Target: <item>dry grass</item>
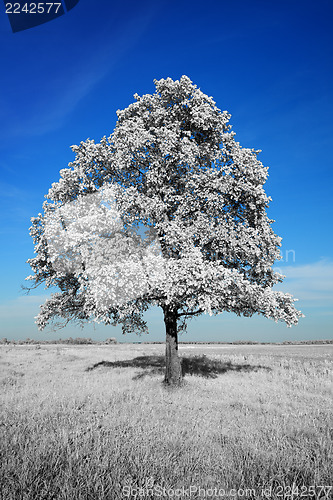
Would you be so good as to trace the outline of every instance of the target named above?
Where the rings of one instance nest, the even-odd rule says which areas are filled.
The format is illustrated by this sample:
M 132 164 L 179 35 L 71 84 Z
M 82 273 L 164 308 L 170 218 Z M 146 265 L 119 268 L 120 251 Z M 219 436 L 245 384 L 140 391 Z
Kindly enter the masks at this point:
M 293 485 L 294 497 L 311 498 L 330 495 L 333 431 L 331 405 L 332 372 L 331 367 L 332 346 L 212 346 L 180 347 L 181 354 L 186 358 L 185 369 L 195 375 L 186 375 L 184 386 L 175 390 L 164 388 L 161 363 L 164 347 L 160 345 L 59 346 L 1 346 L 1 454 L 2 498 L 6 500 L 105 499 L 140 498 L 190 498 L 229 498 L 263 498 L 263 489 L 270 498 L 287 498 Z

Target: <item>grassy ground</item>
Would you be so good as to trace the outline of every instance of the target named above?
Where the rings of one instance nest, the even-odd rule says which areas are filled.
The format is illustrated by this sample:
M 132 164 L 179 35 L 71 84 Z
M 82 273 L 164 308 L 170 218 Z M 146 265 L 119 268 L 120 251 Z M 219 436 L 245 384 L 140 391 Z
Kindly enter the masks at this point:
M 184 357 L 185 383 L 180 389 L 170 390 L 162 385 L 164 347 L 160 345 L 118 345 L 107 346 L 1 346 L 1 409 L 0 432 L 2 499 L 52 500 L 59 499 L 188 498 L 331 498 L 332 472 L 332 345 L 305 346 L 180 346 L 180 353 Z

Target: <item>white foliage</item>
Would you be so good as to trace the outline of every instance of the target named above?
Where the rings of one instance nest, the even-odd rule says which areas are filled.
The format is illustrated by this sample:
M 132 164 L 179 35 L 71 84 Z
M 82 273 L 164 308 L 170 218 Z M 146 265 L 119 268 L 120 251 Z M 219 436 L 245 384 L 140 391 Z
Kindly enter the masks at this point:
M 115 192 L 115 186 L 109 185 L 85 196 L 80 195 L 76 200 L 60 206 L 46 215 L 44 223 L 44 234 L 47 241 L 49 258 L 51 264 L 55 272 L 60 275 L 72 273 L 78 276 L 81 290 L 86 290 L 87 300 L 101 312 L 107 313 L 110 308 L 118 307 L 147 293 L 150 288 L 160 281 L 163 274 L 163 261 L 158 243 L 149 239 L 143 239 L 133 227 L 131 231 L 125 231 L 120 215 L 116 207 Z
M 281 239 L 273 232 L 266 210 L 270 200 L 263 187 L 268 175 L 267 170 L 257 158 L 259 151 L 243 148 L 236 142 L 228 124 L 229 114 L 218 109 L 214 101 L 199 90 L 185 75 L 179 81 L 165 80 L 155 81 L 156 91 L 153 95 L 134 96 L 136 101 L 124 110 L 117 112 L 118 120 L 115 130 L 109 138 L 104 137 L 99 144 L 89 139 L 72 148 L 77 156 L 67 169 L 62 169 L 60 181 L 52 185 L 44 205 L 44 213 L 32 220 L 31 233 L 35 241 L 37 256 L 29 261 L 34 272 L 35 283 L 45 282 L 47 286 L 56 285 L 62 291 L 44 305 L 38 319 L 40 328 L 57 315 L 69 319 L 123 322 L 126 328 L 138 326 L 142 312 L 150 305 L 170 305 L 179 317 L 203 313 L 214 314 L 229 311 L 249 316 L 256 313 L 294 325 L 302 314 L 294 308 L 294 299 L 289 295 L 271 290 L 283 277 L 273 271 L 272 266 L 280 256 Z M 138 232 L 139 222 L 149 230 L 145 239 Z

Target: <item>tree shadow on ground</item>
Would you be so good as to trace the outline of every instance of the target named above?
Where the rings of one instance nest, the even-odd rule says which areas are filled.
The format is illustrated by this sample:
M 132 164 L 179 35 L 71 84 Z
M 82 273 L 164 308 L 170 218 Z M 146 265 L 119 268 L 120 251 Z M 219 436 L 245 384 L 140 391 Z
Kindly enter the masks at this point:
M 244 372 L 251 372 L 260 370 L 271 371 L 271 368 L 261 365 L 239 364 L 234 364 L 230 361 L 226 361 L 211 359 L 203 355 L 201 356 L 181 357 L 183 376 L 190 375 L 195 375 L 207 378 L 217 378 L 218 375 L 229 371 Z M 165 356 L 152 356 L 140 356 L 130 360 L 114 361 L 102 361 L 87 368 L 86 371 L 91 371 L 99 367 L 122 368 L 139 368 L 144 370 L 136 375 L 133 379 L 140 379 L 147 375 L 164 375 L 165 367 Z

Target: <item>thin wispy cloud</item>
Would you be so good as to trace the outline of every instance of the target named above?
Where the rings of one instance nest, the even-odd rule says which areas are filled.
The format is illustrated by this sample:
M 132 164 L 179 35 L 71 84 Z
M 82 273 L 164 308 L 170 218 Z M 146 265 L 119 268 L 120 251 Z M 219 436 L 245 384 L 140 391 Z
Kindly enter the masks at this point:
M 22 109 L 11 113 L 8 108 L 7 125 L 5 132 L 6 137 L 22 137 L 41 135 L 59 128 L 82 100 L 91 93 L 96 86 L 107 74 L 111 72 L 116 63 L 130 50 L 134 47 L 147 28 L 154 14 L 148 10 L 141 14 L 140 18 L 131 19 L 122 25 L 115 36 L 111 36 L 107 44 L 103 38 L 95 40 L 93 47 L 83 40 L 80 44 L 81 50 L 76 59 L 72 61 L 58 62 L 59 70 L 56 65 L 50 68 L 51 75 L 41 75 L 41 85 L 39 90 L 30 100 L 26 100 Z M 48 84 L 43 88 L 43 78 Z
M 27 295 L 25 296 L 21 296 L 11 300 L 3 302 L 0 306 L 0 320 L 10 319 L 25 318 L 31 318 L 35 314 L 39 313 L 39 306 L 47 299 L 48 295 L 44 295 L 34 296 Z
M 27 195 L 28 194 L 26 190 L 20 188 L 15 185 L 5 182 L 1 181 L 0 184 L 0 197 L 1 199 L 6 198 L 11 198 L 15 200 L 22 199 L 24 199 Z
M 317 262 L 298 266 L 294 265 L 286 266 L 282 266 L 278 268 L 280 272 L 286 276 L 285 282 L 277 287 L 283 291 L 288 291 L 301 301 L 305 303 L 307 307 L 329 307 L 333 309 L 333 262 L 327 259 L 323 259 Z

